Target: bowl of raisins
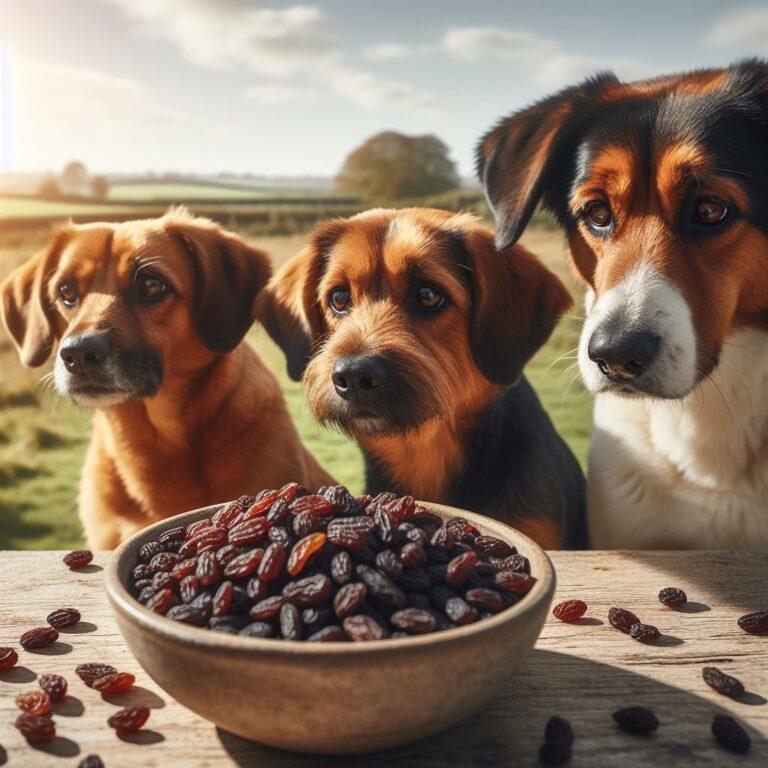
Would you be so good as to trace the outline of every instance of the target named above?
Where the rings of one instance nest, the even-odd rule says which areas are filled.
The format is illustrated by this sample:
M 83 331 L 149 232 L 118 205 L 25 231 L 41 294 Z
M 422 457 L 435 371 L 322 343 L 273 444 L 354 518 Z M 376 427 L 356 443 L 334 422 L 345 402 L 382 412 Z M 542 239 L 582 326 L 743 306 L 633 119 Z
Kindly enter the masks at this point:
M 398 746 L 437 733 L 483 706 L 521 666 L 537 641 L 556 587 L 554 570 L 544 551 L 527 537 L 503 523 L 476 514 L 386 493 L 355 497 L 339 485 L 312 492 L 294 484 L 173 517 L 138 532 L 114 551 L 106 570 L 106 590 L 125 641 L 143 668 L 163 689 L 182 704 L 229 732 L 267 745 L 307 753 L 354 754 Z

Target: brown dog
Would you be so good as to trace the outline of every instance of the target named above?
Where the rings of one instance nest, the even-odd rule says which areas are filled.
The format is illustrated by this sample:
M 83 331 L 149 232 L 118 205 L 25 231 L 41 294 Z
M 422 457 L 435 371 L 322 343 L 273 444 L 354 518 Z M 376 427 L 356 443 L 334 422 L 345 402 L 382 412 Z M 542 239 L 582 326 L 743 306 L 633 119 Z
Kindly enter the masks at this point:
M 160 518 L 294 480 L 315 488 L 330 478 L 303 447 L 290 418 L 277 381 L 249 346 L 239 343 L 254 320 L 253 301 L 271 273 L 268 257 L 208 221 L 175 209 L 161 219 L 67 227 L 56 234 L 47 248 L 13 273 L 0 287 L 3 319 L 27 367 L 43 365 L 60 339 L 54 372 L 57 389 L 81 405 L 94 407 L 93 433 L 81 481 L 80 513 L 89 545 L 109 549 L 135 531 Z
M 257 300 L 257 315 L 287 356 L 290 375 L 304 382 L 311 410 L 320 422 L 335 425 L 358 440 L 365 454 L 368 493 L 386 489 L 477 511 L 510 522 L 547 547 L 584 546 L 587 540 L 584 524 L 584 480 L 577 462 L 556 432 L 527 381 L 521 377 L 524 364 L 546 340 L 571 300 L 560 280 L 520 246 L 496 254 L 492 236 L 474 217 L 424 209 L 399 210 L 377 210 L 318 226 L 307 248 L 285 265 Z

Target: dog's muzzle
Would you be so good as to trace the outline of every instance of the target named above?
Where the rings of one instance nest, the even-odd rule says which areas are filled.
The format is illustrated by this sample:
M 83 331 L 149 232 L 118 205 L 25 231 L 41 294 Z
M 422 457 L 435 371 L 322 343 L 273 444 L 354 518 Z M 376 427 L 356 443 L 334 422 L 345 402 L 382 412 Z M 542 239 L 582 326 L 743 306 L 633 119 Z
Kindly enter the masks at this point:
M 633 330 L 619 330 L 614 332 L 605 328 L 598 328 L 591 336 L 588 346 L 588 355 L 603 375 L 612 380 L 618 381 L 638 378 L 652 363 L 656 357 L 658 346 L 658 339 L 648 332 Z

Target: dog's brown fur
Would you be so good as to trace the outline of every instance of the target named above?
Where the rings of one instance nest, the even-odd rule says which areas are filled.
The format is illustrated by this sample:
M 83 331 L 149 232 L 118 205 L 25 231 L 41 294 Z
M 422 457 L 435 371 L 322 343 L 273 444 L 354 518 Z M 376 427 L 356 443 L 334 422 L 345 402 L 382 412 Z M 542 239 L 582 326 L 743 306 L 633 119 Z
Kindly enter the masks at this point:
M 81 481 L 80 514 L 90 547 L 110 548 L 135 531 L 158 519 L 294 480 L 315 488 L 331 479 L 303 447 L 289 415 L 278 382 L 242 338 L 254 319 L 253 302 L 271 272 L 267 256 L 211 223 L 176 210 L 157 220 L 64 227 L 43 251 L 13 273 L 0 288 L 4 320 L 26 366 L 39 366 L 47 360 L 57 341 L 93 331 L 108 334 L 116 353 L 146 349 L 162 363 L 162 380 L 156 392 L 103 407 L 94 399 L 93 433 Z M 141 305 L 130 293 L 139 262 L 172 286 L 168 296 L 153 305 Z M 64 282 L 77 285 L 78 304 L 70 310 L 59 301 L 58 288 Z
M 336 425 L 359 441 L 367 461 L 369 493 L 381 490 L 379 483 L 436 502 L 459 503 L 455 487 L 468 473 L 475 474 L 499 456 L 472 456 L 472 447 L 490 406 L 520 378 L 524 364 L 548 337 L 558 316 L 570 306 L 570 297 L 558 279 L 520 245 L 503 254 L 495 253 L 492 236 L 474 216 L 426 209 L 373 210 L 346 220 L 331 221 L 316 228 L 308 247 L 284 266 L 257 301 L 258 317 L 287 354 L 290 375 L 303 380 L 311 411 L 321 423 Z M 330 374 L 336 361 L 348 355 L 381 355 L 396 379 L 391 401 L 376 401 L 373 413 L 337 396 Z M 531 531 L 544 546 L 560 547 L 566 539 L 563 516 L 535 504 L 523 514 L 511 478 L 508 487 L 478 509 Z M 414 304 L 414 288 L 421 284 L 438 286 L 447 301 L 440 311 L 427 315 Z M 343 317 L 333 312 L 327 300 L 337 286 L 345 286 L 351 294 L 351 311 Z M 504 440 L 500 452 L 514 450 Z

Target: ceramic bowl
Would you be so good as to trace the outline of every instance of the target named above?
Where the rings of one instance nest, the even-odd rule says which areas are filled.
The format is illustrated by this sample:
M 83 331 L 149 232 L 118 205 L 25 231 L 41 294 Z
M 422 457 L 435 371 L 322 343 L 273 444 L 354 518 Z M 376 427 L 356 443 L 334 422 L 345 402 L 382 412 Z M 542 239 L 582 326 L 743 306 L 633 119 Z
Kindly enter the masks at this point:
M 503 539 L 529 558 L 536 583 L 522 601 L 493 617 L 436 634 L 361 643 L 311 643 L 239 637 L 185 625 L 152 612 L 136 601 L 126 588 L 141 546 L 169 528 L 189 524 L 216 511 L 217 506 L 188 512 L 150 526 L 131 537 L 112 553 L 105 572 L 106 590 L 120 630 L 135 658 L 156 683 L 178 702 L 227 731 L 270 746 L 308 753 L 337 754 L 363 753 L 403 745 L 443 730 L 486 704 L 525 662 L 542 629 L 555 590 L 555 572 L 545 552 L 527 537 L 498 521 L 457 509 L 427 503 L 428 509 L 445 519 L 460 514 L 484 533 Z

